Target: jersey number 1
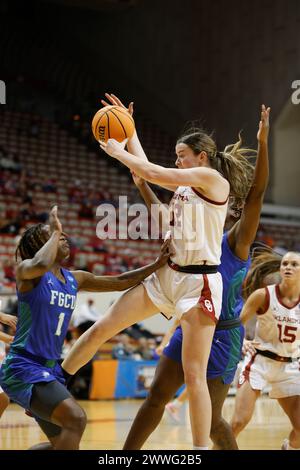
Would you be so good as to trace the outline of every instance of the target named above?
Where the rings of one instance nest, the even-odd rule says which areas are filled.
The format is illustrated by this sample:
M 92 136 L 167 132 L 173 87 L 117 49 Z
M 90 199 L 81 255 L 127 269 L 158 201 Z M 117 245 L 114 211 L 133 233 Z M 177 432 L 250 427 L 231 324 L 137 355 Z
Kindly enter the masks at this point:
M 65 315 L 65 313 L 60 313 L 58 321 L 57 328 L 55 334 L 56 336 L 60 336 L 61 334 L 61 329 L 64 321 Z
M 293 343 L 296 339 L 296 334 L 291 332 L 295 332 L 297 331 L 297 327 L 294 327 L 285 325 L 284 327 L 284 331 L 282 331 L 282 329 L 283 325 L 279 324 L 277 324 L 279 331 L 279 341 L 282 343 Z

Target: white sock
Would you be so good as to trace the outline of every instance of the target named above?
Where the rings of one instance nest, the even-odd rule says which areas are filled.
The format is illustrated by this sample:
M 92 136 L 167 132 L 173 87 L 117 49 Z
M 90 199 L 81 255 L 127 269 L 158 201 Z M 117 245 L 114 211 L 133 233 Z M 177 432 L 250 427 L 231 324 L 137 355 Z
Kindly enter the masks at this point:
M 209 450 L 209 448 L 207 447 L 193 446 L 193 450 Z

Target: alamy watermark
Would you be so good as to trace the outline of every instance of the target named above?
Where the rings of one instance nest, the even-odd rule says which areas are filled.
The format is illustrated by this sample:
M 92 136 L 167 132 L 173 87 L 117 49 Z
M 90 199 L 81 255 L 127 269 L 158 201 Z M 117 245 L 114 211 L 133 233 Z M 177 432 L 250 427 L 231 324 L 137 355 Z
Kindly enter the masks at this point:
M 6 85 L 4 81 L 0 80 L 0 104 L 6 104 Z
M 96 232 L 98 238 L 103 240 L 108 239 L 129 239 L 133 240 L 142 239 L 158 240 L 162 235 L 163 239 L 169 232 L 173 240 L 184 240 L 184 245 L 186 250 L 199 250 L 203 245 L 204 239 L 202 206 L 189 203 L 181 204 L 175 200 L 169 207 L 167 204 L 151 204 L 150 217 L 148 209 L 144 204 L 136 203 L 129 206 L 127 196 L 119 196 L 119 204 L 117 208 L 114 205 L 106 203 L 101 204 L 97 207 L 96 216 L 102 219 L 97 223 Z
M 296 105 L 300 104 L 300 80 L 294 80 L 292 83 L 291 88 L 295 90 L 292 94 L 291 99 L 292 103 L 295 105 Z

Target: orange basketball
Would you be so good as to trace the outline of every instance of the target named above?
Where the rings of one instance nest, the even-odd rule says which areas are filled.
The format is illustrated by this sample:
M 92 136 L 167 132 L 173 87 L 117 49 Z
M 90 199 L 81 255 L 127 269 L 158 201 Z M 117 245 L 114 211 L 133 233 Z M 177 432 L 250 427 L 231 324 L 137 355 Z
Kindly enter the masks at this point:
M 132 117 L 127 110 L 122 107 L 113 105 L 101 108 L 94 116 L 92 122 L 92 128 L 93 134 L 97 141 L 107 142 L 108 139 L 112 138 L 120 142 L 127 138 L 132 138 L 135 128 L 135 124 Z

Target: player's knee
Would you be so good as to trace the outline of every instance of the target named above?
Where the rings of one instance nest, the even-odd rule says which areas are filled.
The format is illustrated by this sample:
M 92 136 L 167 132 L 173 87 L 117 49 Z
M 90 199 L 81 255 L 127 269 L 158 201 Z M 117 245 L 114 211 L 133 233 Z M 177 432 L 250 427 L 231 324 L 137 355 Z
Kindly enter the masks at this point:
M 85 413 L 83 409 L 78 406 L 78 407 L 72 409 L 67 418 L 66 421 L 65 425 L 70 429 L 77 432 L 82 434 L 83 433 L 86 426 L 87 420 L 86 414 Z
M 85 412 L 83 411 L 85 410 L 79 409 L 81 410 L 77 413 L 75 418 L 76 422 L 76 427 L 83 433 L 85 429 L 87 422 L 87 417 Z
M 245 414 L 244 415 L 234 416 L 231 423 L 232 430 L 234 434 L 239 433 L 248 423 L 250 419 L 250 417 Z
M 199 371 L 192 369 L 187 369 L 184 374 L 185 380 L 186 385 L 189 390 L 196 388 L 200 388 L 207 387 L 206 373 L 202 373 L 204 374 L 199 373 Z
M 157 407 L 161 407 L 166 405 L 172 398 L 174 394 L 170 394 L 164 387 L 157 385 L 154 386 L 150 388 L 147 400 L 150 406 Z

